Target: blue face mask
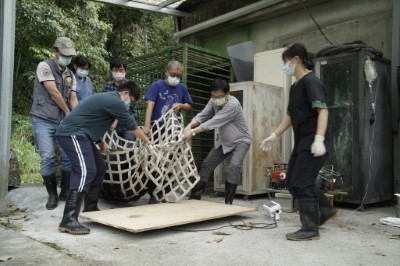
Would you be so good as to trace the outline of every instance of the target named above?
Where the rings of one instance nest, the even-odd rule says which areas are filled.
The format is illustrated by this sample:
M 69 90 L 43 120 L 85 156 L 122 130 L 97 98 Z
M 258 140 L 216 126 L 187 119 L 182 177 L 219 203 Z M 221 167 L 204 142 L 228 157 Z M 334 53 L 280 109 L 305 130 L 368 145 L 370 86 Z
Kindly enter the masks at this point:
M 69 65 L 71 63 L 72 59 L 72 57 L 67 57 L 60 55 L 57 61 L 57 63 L 61 66 L 65 67 Z
M 291 67 L 289 66 L 291 65 L 289 65 L 291 61 L 289 61 L 285 63 L 283 69 L 284 73 L 289 76 L 294 76 L 295 72 L 295 66 Z
M 79 77 L 83 78 L 87 77 L 89 71 L 88 70 L 80 69 L 82 68 L 77 68 L 76 73 Z

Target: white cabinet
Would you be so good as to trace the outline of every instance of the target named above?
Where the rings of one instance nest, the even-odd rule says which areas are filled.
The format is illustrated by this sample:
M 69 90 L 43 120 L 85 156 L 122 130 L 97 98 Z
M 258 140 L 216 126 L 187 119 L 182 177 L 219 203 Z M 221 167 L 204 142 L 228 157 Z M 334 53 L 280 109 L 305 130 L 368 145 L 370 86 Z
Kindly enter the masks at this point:
M 254 59 L 254 81 L 266 84 L 269 84 L 283 88 L 283 92 L 281 102 L 281 107 L 285 116 L 288 104 L 289 93 L 292 82 L 292 78 L 288 77 L 283 71 L 283 66 L 282 53 L 287 48 L 281 48 L 279 49 L 262 52 L 255 54 Z M 293 137 L 292 130 L 288 130 L 281 136 L 282 142 L 281 141 L 282 149 L 282 162 L 288 162 L 289 160 L 294 141 L 293 142 Z
M 244 113 L 253 137 L 252 145 L 243 162 L 241 180 L 237 188 L 236 194 L 249 195 L 261 194 L 266 193 L 267 184 L 264 174 L 263 166 L 268 166 L 274 163 L 282 160 L 282 153 L 281 138 L 278 138 L 271 152 L 261 152 L 259 147 L 263 139 L 269 136 L 275 130 L 282 120 L 284 114 L 282 106 L 283 89 L 280 87 L 253 82 L 242 82 L 230 84 L 231 94 L 237 98 L 241 102 Z M 214 172 L 214 190 L 220 192 L 224 192 L 227 173 L 230 158 L 228 158 L 216 168 Z M 216 130 L 215 136 L 217 137 L 218 131 Z

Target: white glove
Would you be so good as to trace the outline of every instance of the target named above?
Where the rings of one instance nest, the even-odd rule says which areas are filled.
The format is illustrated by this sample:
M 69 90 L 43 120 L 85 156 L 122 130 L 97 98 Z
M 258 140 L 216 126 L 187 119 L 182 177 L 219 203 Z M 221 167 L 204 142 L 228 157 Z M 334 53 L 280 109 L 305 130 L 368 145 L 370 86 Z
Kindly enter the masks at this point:
M 278 136 L 274 133 L 272 133 L 269 137 L 263 140 L 260 146 L 260 149 L 265 152 L 266 151 L 270 151 L 272 148 L 272 146 L 277 137 Z
M 315 135 L 314 141 L 312 144 L 311 149 L 311 153 L 314 154 L 314 157 L 323 156 L 326 152 L 326 148 L 324 144 L 325 137 L 319 135 Z

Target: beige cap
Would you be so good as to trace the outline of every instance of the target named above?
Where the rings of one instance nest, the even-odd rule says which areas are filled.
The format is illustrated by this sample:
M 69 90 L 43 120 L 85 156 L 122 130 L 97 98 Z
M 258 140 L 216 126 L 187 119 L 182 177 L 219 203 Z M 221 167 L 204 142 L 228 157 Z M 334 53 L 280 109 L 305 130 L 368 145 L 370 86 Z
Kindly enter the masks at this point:
M 59 49 L 61 53 L 65 56 L 74 56 L 76 55 L 76 51 L 73 43 L 72 40 L 66 37 L 58 37 L 55 41 L 53 47 L 55 47 Z

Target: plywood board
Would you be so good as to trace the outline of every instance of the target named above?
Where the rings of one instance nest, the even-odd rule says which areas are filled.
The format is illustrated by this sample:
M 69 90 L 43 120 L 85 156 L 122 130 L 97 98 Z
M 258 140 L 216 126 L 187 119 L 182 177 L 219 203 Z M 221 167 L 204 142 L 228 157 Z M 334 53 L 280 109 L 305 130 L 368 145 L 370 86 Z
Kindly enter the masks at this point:
M 94 212 L 89 212 L 81 213 L 80 217 L 109 226 L 135 233 L 175 226 L 231 216 L 237 215 L 248 212 L 255 211 L 257 208 L 251 208 L 205 201 L 191 200 L 182 200 L 175 203 L 166 203 L 151 205 L 147 205 L 123 208 L 105 210 Z

